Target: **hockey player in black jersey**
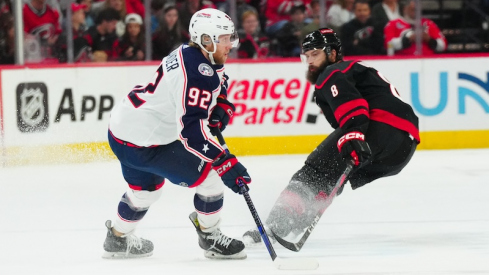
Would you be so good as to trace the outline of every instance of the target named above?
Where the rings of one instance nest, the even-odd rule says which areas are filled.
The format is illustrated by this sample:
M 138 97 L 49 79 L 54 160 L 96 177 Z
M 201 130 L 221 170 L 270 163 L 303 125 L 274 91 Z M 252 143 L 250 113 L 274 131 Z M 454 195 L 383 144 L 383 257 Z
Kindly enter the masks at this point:
M 315 86 L 314 97 L 317 104 L 334 130 L 307 158 L 303 167 L 296 172 L 275 203 L 265 223 L 276 237 L 283 238 L 299 235 L 311 224 L 317 223 L 318 212 L 326 206 L 322 203 L 330 195 L 339 177 L 350 162 L 353 168 L 347 179 L 354 190 L 379 178 L 398 174 L 408 163 L 420 141 L 417 118 L 410 105 L 402 101 L 395 87 L 377 70 L 358 61 L 343 61 L 341 43 L 333 29 L 323 28 L 308 34 L 302 43 L 303 59 L 308 63 L 307 80 Z M 244 241 L 249 243 L 260 242 L 260 235 L 255 229 L 244 233 Z M 341 188 L 336 195 L 341 193 Z

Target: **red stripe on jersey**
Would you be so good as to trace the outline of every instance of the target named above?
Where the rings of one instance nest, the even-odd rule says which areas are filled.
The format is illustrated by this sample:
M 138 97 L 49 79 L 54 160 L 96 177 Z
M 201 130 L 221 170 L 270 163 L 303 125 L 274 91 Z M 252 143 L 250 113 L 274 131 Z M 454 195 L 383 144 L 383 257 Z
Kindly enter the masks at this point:
M 185 68 L 183 61 L 182 51 L 182 47 L 180 47 L 179 52 L 180 59 L 180 63 L 184 77 L 184 84 L 181 105 L 182 103 L 183 114 L 180 118 L 179 120 L 182 127 L 182 131 L 185 126 L 182 120 L 182 119 L 186 112 L 185 104 L 186 100 L 187 80 L 187 76 Z M 187 151 L 188 151 L 200 158 L 208 161 L 212 161 L 212 159 L 210 159 L 201 154 L 197 151 L 190 147 L 187 142 L 187 139 L 183 137 L 180 132 L 179 136 L 182 141 L 182 143 Z
M 333 70 L 327 78 L 319 85 L 316 84 L 315 87 L 317 89 L 321 89 L 324 85 L 334 73 L 339 72 L 340 72 L 340 70 L 338 69 L 334 70 Z M 341 71 L 343 74 L 344 73 L 348 71 L 353 65 L 354 64 L 359 61 L 353 61 L 348 67 Z
M 205 129 L 204 122 L 203 120 L 200 120 L 200 124 L 201 132 L 203 135 L 205 139 L 218 148 L 219 148 L 223 153 L 225 149 L 211 136 L 210 138 L 206 133 L 204 129 Z
M 122 221 L 130 223 L 138 222 L 141 220 L 128 220 L 121 217 L 119 213 L 117 215 Z
M 391 113 L 384 110 L 378 109 L 374 109 L 370 111 L 370 120 L 381 122 L 387 124 L 411 134 L 418 143 L 420 142 L 419 130 L 414 124 L 407 120 L 399 117 Z
M 369 117 L 368 108 L 369 110 L 368 104 L 366 100 L 362 98 L 363 99 L 357 99 L 349 101 L 339 106 L 334 112 L 335 117 L 339 124 L 342 125 L 346 122 L 346 119 L 351 117 L 354 116 L 354 115 L 350 114 L 346 117 L 345 116 L 346 114 L 354 109 L 360 107 L 364 107 L 354 112 L 356 116 L 357 115 L 365 114 L 368 118 Z
M 198 212 L 200 214 L 207 215 L 211 215 L 219 212 L 220 210 L 221 212 L 222 207 L 217 210 L 212 212 L 203 212 L 196 210 L 196 212 Z
M 212 167 L 212 163 L 211 162 L 207 162 L 205 165 L 202 173 L 198 180 L 193 184 L 190 186 L 189 187 L 189 188 L 193 188 L 199 186 L 207 177 Z
M 192 153 L 198 157 L 208 162 L 212 161 L 213 160 L 203 155 L 188 145 L 187 140 L 188 139 L 184 138 L 180 135 L 181 140 L 182 138 L 183 144 L 186 150 Z
M 366 115 L 365 116 L 369 117 L 369 115 L 368 110 L 362 108 L 362 109 L 357 110 L 351 113 L 346 116 L 345 116 L 338 122 L 341 128 L 351 117 L 362 115 Z
M 142 190 L 142 188 L 143 187 L 139 186 L 128 184 L 130 189 L 135 190 Z M 164 179 L 160 184 L 155 185 L 155 189 L 152 191 L 155 191 L 159 189 L 164 185 L 165 181 Z

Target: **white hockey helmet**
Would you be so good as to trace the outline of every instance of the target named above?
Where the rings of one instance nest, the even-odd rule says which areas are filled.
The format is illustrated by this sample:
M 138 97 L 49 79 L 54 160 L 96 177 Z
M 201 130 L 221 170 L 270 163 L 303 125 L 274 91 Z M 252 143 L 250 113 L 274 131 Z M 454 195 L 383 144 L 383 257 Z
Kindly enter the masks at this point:
M 215 44 L 220 42 L 220 35 L 231 35 L 230 40 L 232 47 L 237 47 L 239 40 L 233 21 L 227 14 L 217 9 L 208 8 L 197 11 L 192 17 L 190 21 L 189 30 L 191 41 L 199 45 L 199 46 L 210 54 L 215 53 L 216 49 Z M 214 51 L 209 53 L 204 46 L 211 43 L 214 45 Z

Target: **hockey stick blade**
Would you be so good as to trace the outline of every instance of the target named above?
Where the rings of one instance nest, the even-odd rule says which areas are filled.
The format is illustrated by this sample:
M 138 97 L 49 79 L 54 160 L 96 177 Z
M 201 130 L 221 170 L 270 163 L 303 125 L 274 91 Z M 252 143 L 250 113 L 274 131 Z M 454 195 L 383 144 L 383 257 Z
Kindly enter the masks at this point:
M 312 258 L 295 258 L 291 259 L 289 258 L 285 259 L 279 258 L 278 257 L 274 260 L 274 264 L 277 269 L 282 270 L 314 270 L 318 268 L 319 264 L 317 260 Z
M 281 245 L 290 250 L 296 252 L 300 251 L 303 246 L 315 227 L 319 221 L 324 212 L 329 206 L 332 202 L 337 193 L 339 188 L 345 183 L 348 176 L 353 168 L 354 167 L 349 163 L 343 173 L 337 181 L 330 195 L 326 199 L 324 204 L 319 210 L 312 222 L 306 229 L 303 235 L 298 242 L 294 243 L 286 240 L 277 235 L 272 229 L 270 230 L 275 238 Z

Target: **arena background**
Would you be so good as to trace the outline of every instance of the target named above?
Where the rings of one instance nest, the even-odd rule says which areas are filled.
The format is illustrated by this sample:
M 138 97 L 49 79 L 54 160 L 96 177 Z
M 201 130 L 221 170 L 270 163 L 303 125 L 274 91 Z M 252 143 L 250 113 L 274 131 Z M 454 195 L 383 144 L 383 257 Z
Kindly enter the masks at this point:
M 9 165 L 40 163 L 83 162 L 113 158 L 106 140 L 108 121 L 111 108 L 137 84 L 147 81 L 157 67 L 157 62 L 126 63 L 6 66 L 0 67 L 0 100 L 2 164 Z M 237 107 L 235 116 L 224 133 L 229 144 L 237 155 L 295 154 L 311 152 L 332 130 L 312 100 L 313 87 L 304 78 L 306 66 L 297 59 L 269 59 L 265 61 L 231 61 L 226 66 L 226 72 L 230 76 L 229 98 Z M 365 64 L 377 68 L 398 90 L 402 99 L 412 105 L 420 120 L 421 142 L 419 149 L 489 148 L 489 81 L 489 54 L 454 54 L 425 58 L 359 57 Z

